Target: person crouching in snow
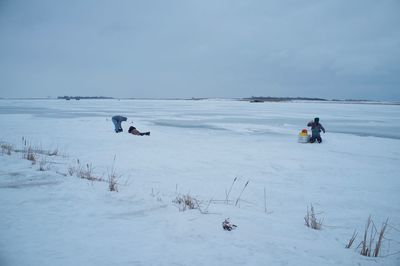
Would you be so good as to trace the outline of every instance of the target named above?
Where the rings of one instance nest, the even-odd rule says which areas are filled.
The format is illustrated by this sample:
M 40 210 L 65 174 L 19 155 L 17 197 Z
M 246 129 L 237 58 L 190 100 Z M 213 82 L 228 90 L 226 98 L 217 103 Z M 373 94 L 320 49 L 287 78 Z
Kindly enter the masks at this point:
M 115 132 L 118 133 L 123 131 L 121 124 L 123 121 L 127 121 L 127 117 L 117 115 L 112 117 L 112 121 L 115 127 Z
M 128 131 L 128 133 L 135 135 L 143 136 L 145 135 L 150 136 L 150 132 L 145 132 L 143 133 L 138 131 L 135 127 L 131 126 L 130 127 Z
M 321 139 L 320 133 L 322 130 L 325 134 L 325 130 L 324 128 L 319 122 L 319 118 L 317 117 L 313 120 L 315 121 L 311 121 L 306 125 L 309 127 L 311 127 L 312 135 L 310 139 L 310 143 L 314 143 L 317 139 L 318 143 L 321 143 L 322 141 L 322 137 Z

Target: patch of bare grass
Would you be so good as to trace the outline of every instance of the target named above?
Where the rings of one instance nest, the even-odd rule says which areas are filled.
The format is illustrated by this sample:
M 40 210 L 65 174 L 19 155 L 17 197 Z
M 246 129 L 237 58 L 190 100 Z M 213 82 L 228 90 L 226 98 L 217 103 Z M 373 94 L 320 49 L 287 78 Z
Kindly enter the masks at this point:
M 316 216 L 313 205 L 311 203 L 310 209 L 308 206 L 307 208 L 307 212 L 304 218 L 306 226 L 315 230 L 320 230 L 322 226 L 323 220 L 321 219 L 317 219 Z
M 3 143 L 0 145 L 2 153 L 3 154 L 11 155 L 11 153 L 13 150 L 13 145 L 8 143 Z
M 119 175 L 117 175 L 115 168 L 115 161 L 116 157 L 114 154 L 114 157 L 112 167 L 110 172 L 108 175 L 108 187 L 109 191 L 116 192 L 118 192 L 118 183 Z
M 25 155 L 24 153 L 24 158 L 32 162 L 32 164 L 36 164 L 37 158 L 37 156 L 32 147 L 28 147 L 28 150 L 27 148 Z
M 52 156 L 56 156 L 60 155 L 58 148 L 56 148 L 52 150 L 44 150 L 41 144 L 35 145 L 31 144 L 25 137 L 22 137 L 22 149 L 20 150 L 16 150 L 16 152 L 28 153 L 26 152 L 29 150 L 30 150 L 37 154 L 41 155 Z
M 358 247 L 359 249 L 360 247 L 360 254 L 364 256 L 371 257 L 378 257 L 380 253 L 382 246 L 382 245 L 388 224 L 388 217 L 384 223 L 382 223 L 381 228 L 378 230 L 373 221 L 370 214 L 367 220 L 365 227 L 363 238 Z
M 102 181 L 102 178 L 100 178 L 94 175 L 94 169 L 91 164 L 82 165 L 79 159 L 77 159 L 75 163 L 75 164 L 69 166 L 68 169 L 68 173 L 70 176 L 74 176 L 74 175 L 83 179 L 89 180 L 92 181 Z
M 173 201 L 173 203 L 177 204 L 179 211 L 184 211 L 192 209 L 198 209 L 198 200 L 192 197 L 191 195 L 187 194 L 185 195 L 178 195 Z

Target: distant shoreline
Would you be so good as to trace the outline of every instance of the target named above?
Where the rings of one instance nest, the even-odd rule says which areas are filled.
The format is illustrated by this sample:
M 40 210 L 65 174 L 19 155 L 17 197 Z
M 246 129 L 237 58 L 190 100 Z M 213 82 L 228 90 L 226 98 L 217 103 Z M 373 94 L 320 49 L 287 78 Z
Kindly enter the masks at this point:
M 345 99 L 328 99 L 320 98 L 298 97 L 264 97 L 262 96 L 258 97 L 236 98 L 169 98 L 133 98 L 129 97 L 125 98 L 119 98 L 100 96 L 58 96 L 57 98 L 43 97 L 11 98 L 0 98 L 0 100 L 68 100 L 119 100 L 165 100 L 192 101 L 215 100 L 226 100 L 247 102 L 254 103 L 267 103 L 288 102 L 286 103 L 295 102 L 307 102 L 330 103 L 353 104 L 364 104 L 387 105 L 400 105 L 400 101 L 369 100 Z

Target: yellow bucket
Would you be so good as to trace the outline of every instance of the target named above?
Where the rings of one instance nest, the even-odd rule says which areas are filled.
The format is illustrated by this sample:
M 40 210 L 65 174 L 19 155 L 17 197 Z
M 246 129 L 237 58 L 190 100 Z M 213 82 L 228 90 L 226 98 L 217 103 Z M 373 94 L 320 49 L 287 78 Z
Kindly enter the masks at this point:
M 307 129 L 304 129 L 299 133 L 298 138 L 298 142 L 301 143 L 307 143 L 309 142 L 310 136 L 308 134 Z

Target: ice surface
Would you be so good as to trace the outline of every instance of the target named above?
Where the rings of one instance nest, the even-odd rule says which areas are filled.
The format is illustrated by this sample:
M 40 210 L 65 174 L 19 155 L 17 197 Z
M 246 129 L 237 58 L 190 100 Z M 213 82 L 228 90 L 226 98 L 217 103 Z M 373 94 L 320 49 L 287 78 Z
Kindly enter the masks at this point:
M 29 145 L 49 150 L 57 148 L 61 155 L 50 157 L 51 170 L 42 172 L 19 154 L 0 155 L 0 265 L 363 265 L 400 265 L 400 257 L 396 255 L 372 260 L 361 256 L 353 249 L 344 248 L 355 228 L 361 233 L 369 213 L 378 226 L 389 216 L 391 225 L 382 254 L 386 255 L 400 251 L 399 239 L 400 217 L 400 180 L 398 176 L 400 168 L 400 106 L 311 102 L 269 103 L 256 104 L 247 102 L 210 100 L 200 101 L 158 100 L 0 100 L 0 141 L 12 143 L 16 149 L 22 149 L 22 138 L 26 139 Z M 119 193 L 108 192 L 106 182 L 94 182 L 63 175 L 78 158 L 82 164 L 92 164 L 95 174 L 106 178 L 112 167 L 115 155 L 115 170 L 120 176 Z M 323 136 L 323 144 L 297 144 L 297 133 L 317 115 L 327 131 Z M 195 210 L 180 212 L 173 202 L 178 193 L 188 193 L 206 205 L 213 198 L 206 215 Z M 311 202 L 324 220 L 322 231 L 315 231 L 305 227 L 303 218 Z M 236 200 L 245 183 L 250 182 L 237 206 L 222 203 L 234 177 L 239 177 L 230 194 L 232 200 Z M 128 121 L 122 124 L 125 131 L 119 134 L 114 133 L 111 117 L 118 114 L 128 116 Z M 142 131 L 151 131 L 151 137 L 132 136 L 126 132 L 130 124 Z M 223 231 L 221 224 L 228 216 L 239 228 L 230 232 Z M 268 213 L 264 213 L 264 187 L 267 192 L 267 205 Z
M 66 101 L 59 100 L 35 101 L 7 101 L 3 100 L 0 106 L 0 113 L 13 115 L 26 114 L 41 118 L 72 118 L 95 117 L 108 117 L 114 114 L 124 114 L 136 121 L 141 121 L 161 126 L 192 128 L 239 130 L 257 128 L 261 125 L 267 129 L 271 128 L 296 130 L 300 127 L 306 127 L 304 122 L 310 120 L 317 116 L 321 116 L 323 123 L 329 125 L 329 132 L 352 134 L 360 136 L 373 136 L 400 139 L 400 128 L 399 105 L 356 104 L 330 103 L 307 103 L 302 102 L 288 103 L 249 104 L 248 102 L 230 101 L 173 101 L 169 100 L 161 101 L 130 100 Z

